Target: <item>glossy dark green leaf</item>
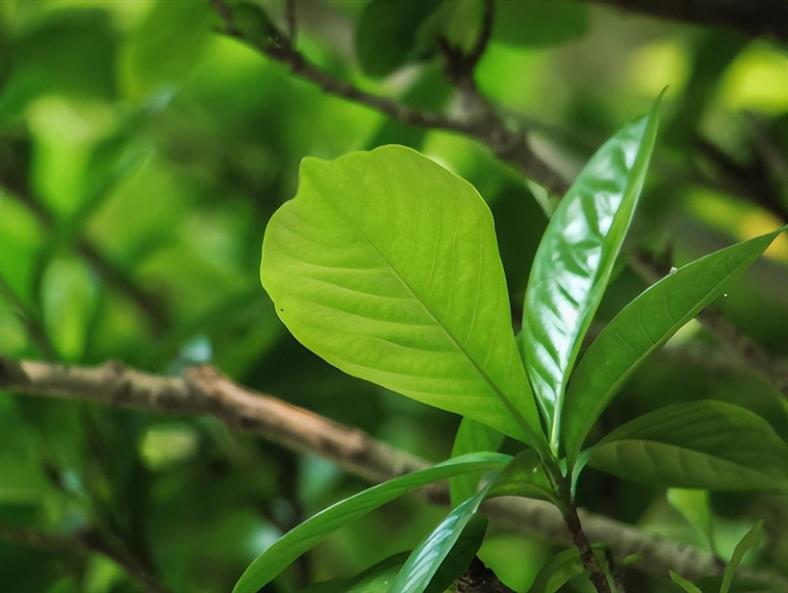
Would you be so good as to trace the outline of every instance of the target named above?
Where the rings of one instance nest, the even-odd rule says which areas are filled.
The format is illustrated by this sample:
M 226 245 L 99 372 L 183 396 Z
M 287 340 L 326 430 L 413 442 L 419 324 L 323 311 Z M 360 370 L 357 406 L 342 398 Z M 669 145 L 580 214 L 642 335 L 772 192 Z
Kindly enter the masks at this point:
M 488 522 L 486 518 L 476 515 L 469 522 L 445 559 L 441 564 L 424 593 L 444 593 L 461 575 L 465 573 L 479 550 L 484 540 Z
M 565 388 L 584 336 L 602 297 L 637 204 L 656 137 L 658 99 L 649 113 L 622 129 L 596 152 L 561 201 L 550 221 L 535 256 L 526 292 L 520 341 L 530 381 L 547 421 L 551 445 L 557 451 Z
M 672 581 L 682 588 L 686 593 L 703 593 L 696 585 L 684 578 L 678 575 L 675 571 L 669 571 Z
M 621 310 L 594 341 L 580 361 L 569 385 L 564 407 L 563 437 L 568 457 L 573 460 L 591 428 L 625 381 L 647 356 L 663 344 L 686 323 L 721 294 L 727 282 L 753 264 L 783 229 L 774 232 L 725 248 L 694 261 L 673 272 L 656 283 Z
M 490 497 L 499 496 L 518 496 L 556 502 L 557 498 L 550 482 L 536 453 L 531 450 L 525 450 L 520 453 L 504 468 L 490 492 Z
M 618 428 L 589 450 L 589 465 L 626 479 L 661 487 L 699 488 L 713 490 L 788 490 L 788 447 L 764 419 L 741 407 L 718 401 L 707 400 L 668 406 L 646 414 Z
M 735 548 L 731 558 L 725 568 L 720 589 L 720 593 L 728 593 L 732 584 L 735 573 L 742 561 L 748 551 L 757 547 L 761 540 L 763 528 L 763 521 L 761 520 L 754 524 L 752 528 L 744 535 Z
M 364 9 L 357 27 L 355 37 L 356 54 L 363 71 L 371 76 L 378 77 L 387 75 L 406 63 L 425 53 L 429 46 L 429 40 L 424 39 L 421 33 L 426 21 L 443 5 L 443 0 L 371 0 Z
M 486 483 L 475 495 L 455 507 L 446 517 L 413 551 L 403 566 L 389 589 L 389 593 L 423 593 L 427 588 L 441 565 L 450 552 L 465 528 L 477 512 L 481 503 L 485 498 L 493 484 L 492 480 Z
M 489 470 L 500 469 L 511 460 L 511 456 L 495 453 L 477 453 L 462 457 L 451 459 L 426 469 L 399 477 L 366 490 L 334 504 L 303 522 L 283 536 L 249 565 L 233 589 L 233 593 L 253 593 L 269 582 L 302 554 L 313 547 L 329 534 L 340 527 L 397 498 L 431 483 L 465 473 L 475 472 L 479 473 Z
M 369 152 L 354 152 L 329 162 L 308 158 L 302 162 L 297 196 L 275 212 L 266 229 L 261 268 L 262 283 L 271 297 L 280 318 L 299 341 L 339 369 L 422 402 L 475 419 L 543 451 L 546 445 L 538 414 L 512 332 L 508 296 L 489 208 L 471 185 L 412 149 L 387 145 Z
M 482 451 L 497 451 L 504 440 L 504 435 L 488 426 L 467 418 L 463 418 L 455 436 L 452 451 L 452 457 L 457 457 L 467 454 Z M 464 475 L 450 479 L 450 496 L 452 506 L 456 506 L 474 494 L 478 488 L 479 476 Z

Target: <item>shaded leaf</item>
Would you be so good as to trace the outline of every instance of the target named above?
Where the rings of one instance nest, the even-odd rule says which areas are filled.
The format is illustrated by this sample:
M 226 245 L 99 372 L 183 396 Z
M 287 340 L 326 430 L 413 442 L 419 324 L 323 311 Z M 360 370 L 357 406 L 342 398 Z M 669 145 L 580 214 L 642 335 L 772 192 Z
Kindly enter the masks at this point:
M 534 259 L 526 292 L 520 341 L 530 381 L 547 421 L 551 445 L 557 450 L 565 387 L 585 334 L 602 297 L 637 204 L 656 136 L 658 100 L 647 115 L 626 126 L 598 150 L 585 167 L 560 203 L 549 223 Z
M 390 0 L 373 0 L 365 7 L 356 30 L 355 40 L 356 54 L 363 71 L 371 76 L 380 77 L 387 75 L 406 63 L 425 53 L 427 46 L 422 40 L 420 32 L 428 18 L 438 10 L 444 0 L 424 0 L 412 1 Z
M 623 383 L 647 356 L 663 344 L 688 321 L 721 294 L 727 281 L 749 267 L 765 250 L 782 230 L 776 231 L 723 249 L 691 262 L 657 282 L 622 309 L 602 331 L 582 358 L 570 382 L 565 404 L 563 429 L 567 455 L 573 459 L 593 425 L 618 391 Z
M 574 548 L 570 548 L 562 551 L 554 555 L 540 570 L 535 579 L 533 584 L 528 593 L 555 593 L 561 589 L 564 585 L 574 578 L 585 574 L 584 568 L 580 559 L 578 551 Z
M 670 576 L 674 583 L 678 585 L 687 593 L 703 593 L 698 587 L 691 582 L 677 574 L 677 573 L 671 570 L 670 572 Z
M 499 449 L 504 439 L 504 435 L 488 426 L 467 418 L 463 418 L 456 433 L 452 450 L 452 457 L 458 457 L 465 454 L 483 451 L 495 451 Z M 464 500 L 471 497 L 477 490 L 479 480 L 478 476 L 464 475 L 450 479 L 450 494 L 452 506 L 456 506 Z
M 670 505 L 678 511 L 687 521 L 696 530 L 705 538 L 711 551 L 715 552 L 712 517 L 709 492 L 705 490 L 672 488 L 667 491 L 667 499 Z
M 588 28 L 588 9 L 584 4 L 565 0 L 518 0 L 497 2 L 495 8 L 495 17 L 493 33 L 495 40 L 508 44 L 531 47 L 542 47 L 560 44 L 582 36 Z
M 233 589 L 233 593 L 253 593 L 269 582 L 301 555 L 314 546 L 336 529 L 401 496 L 434 482 L 461 474 L 502 468 L 512 457 L 495 453 L 477 453 L 462 457 L 451 459 L 426 469 L 396 478 L 358 493 L 321 511 L 292 529 L 254 560 L 247 568 Z
M 761 540 L 763 528 L 763 522 L 762 520 L 755 523 L 751 529 L 745 534 L 735 548 L 731 558 L 725 568 L 720 589 L 720 593 L 728 593 L 732 584 L 735 573 L 747 552 L 752 549 L 757 547 Z
M 489 496 L 518 496 L 556 502 L 557 498 L 553 491 L 552 486 L 536 453 L 531 450 L 525 450 L 518 454 L 502 471 L 491 491 Z
M 310 157 L 302 162 L 298 194 L 271 217 L 264 238 L 261 277 L 281 319 L 300 342 L 343 371 L 439 408 L 470 417 L 544 451 L 545 447 L 538 414 L 517 350 L 510 323 L 508 297 L 489 209 L 471 185 L 413 150 L 398 146 L 387 146 L 368 152 L 354 152 L 327 163 Z
M 717 401 L 708 400 L 668 406 L 646 414 L 618 428 L 589 450 L 589 465 L 620 477 L 655 486 L 710 489 L 715 490 L 788 490 L 788 447 L 764 419 L 741 407 Z

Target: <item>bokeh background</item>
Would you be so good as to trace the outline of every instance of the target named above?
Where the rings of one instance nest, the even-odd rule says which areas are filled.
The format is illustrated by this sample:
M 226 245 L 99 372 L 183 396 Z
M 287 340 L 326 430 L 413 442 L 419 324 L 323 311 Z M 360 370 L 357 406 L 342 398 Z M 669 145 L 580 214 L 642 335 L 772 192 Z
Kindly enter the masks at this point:
M 88 364 L 114 359 L 160 374 L 176 374 L 191 363 L 210 362 L 240 382 L 362 429 L 387 442 L 434 461 L 448 456 L 458 419 L 343 375 L 302 348 L 284 331 L 259 283 L 259 253 L 269 214 L 295 193 L 299 160 L 307 154 L 326 158 L 395 141 L 415 147 L 473 182 L 492 207 L 513 303 L 521 302 L 529 263 L 547 220 L 523 178 L 464 136 L 404 126 L 362 106 L 325 94 L 240 42 L 214 32 L 218 22 L 207 3 L 195 0 L 0 0 L 0 355 Z M 664 86 L 668 87 L 658 146 L 627 251 L 645 248 L 674 266 L 722 246 L 775 229 L 788 213 L 788 56 L 778 40 L 721 29 L 665 22 L 590 4 L 558 2 L 560 18 L 536 2 L 503 2 L 492 40 L 475 73 L 478 85 L 512 121 L 532 129 L 535 148 L 569 177 L 619 125 L 645 110 Z M 234 432 L 212 418 L 173 418 L 0 393 L 0 527 L 66 533 L 88 527 L 111 533 L 147 562 L 173 592 L 227 592 L 247 563 L 277 536 L 316 510 L 366 485 L 328 463 Z M 604 428 L 666 403 L 704 398 L 735 401 L 765 416 L 784 437 L 788 435 L 786 398 L 693 322 L 634 376 L 602 422 Z M 298 48 L 338 78 L 426 109 L 453 109 L 456 100 L 436 58 L 427 55 L 381 78 L 360 65 L 356 37 L 364 0 L 300 0 Z M 396 552 L 410 548 L 437 521 L 443 511 L 411 496 L 343 529 L 265 591 L 285 593 L 314 580 L 351 575 Z M 108 593 L 140 590 L 116 564 L 99 554 L 45 550 L 0 538 L 0 589 L 15 593 Z M 735 326 L 779 359 L 788 355 L 788 237 L 783 236 L 716 305 Z M 665 492 L 642 488 L 589 471 L 580 485 L 582 505 L 707 550 L 709 542 L 669 503 Z M 783 496 L 727 494 L 712 496 L 717 551 L 726 556 L 755 517 L 767 516 L 767 544 L 753 562 L 784 572 L 788 564 L 788 506 Z M 514 590 L 524 591 L 555 548 L 544 541 L 497 529 L 487 539 L 480 556 Z M 643 281 L 622 265 L 598 315 L 603 322 L 644 287 Z M 258 1 L 275 23 L 283 23 L 282 2 Z M 637 591 L 672 591 L 665 582 L 642 577 Z M 459 29 L 476 27 L 473 1 Z

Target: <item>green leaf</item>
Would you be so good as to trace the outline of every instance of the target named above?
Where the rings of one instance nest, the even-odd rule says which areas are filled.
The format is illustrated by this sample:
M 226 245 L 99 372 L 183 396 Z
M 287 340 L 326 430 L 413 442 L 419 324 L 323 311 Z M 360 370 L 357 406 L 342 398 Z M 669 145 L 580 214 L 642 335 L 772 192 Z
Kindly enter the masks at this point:
M 386 76 L 404 64 L 417 58 L 425 53 L 429 47 L 421 34 L 423 28 L 431 16 L 440 8 L 444 0 L 425 0 L 411 1 L 391 0 L 373 0 L 365 7 L 356 30 L 355 43 L 358 60 L 365 73 L 371 76 L 378 77 Z
M 561 44 L 581 36 L 588 30 L 588 7 L 580 3 L 563 0 L 518 0 L 497 2 L 495 8 L 495 17 L 493 33 L 495 40 L 512 45 L 532 47 L 543 47 Z
M 517 496 L 544 500 L 558 504 L 557 499 L 549 479 L 536 453 L 531 450 L 525 450 L 518 454 L 502 471 L 491 491 L 489 496 Z
M 391 586 L 388 593 L 420 593 L 424 592 L 443 561 L 452 549 L 468 523 L 475 515 L 493 484 L 493 480 L 489 480 L 476 494 L 453 509 L 446 517 L 413 551 L 401 569 Z
M 297 593 L 387 593 L 389 587 L 407 557 L 408 553 L 400 553 L 386 559 L 364 571 L 355 577 L 336 579 L 314 584 L 302 589 Z
M 687 593 L 703 593 L 698 587 L 691 582 L 685 579 L 672 570 L 669 570 L 670 576 L 674 583 L 678 585 Z
M 122 57 L 122 74 L 129 89 L 135 97 L 145 97 L 159 87 L 179 82 L 198 63 L 211 37 L 211 26 L 214 16 L 208 4 L 200 0 L 180 0 L 175 2 L 155 2 L 142 23 L 130 37 Z
M 537 575 L 531 588 L 528 593 L 556 593 L 567 583 L 574 578 L 585 574 L 584 568 L 581 562 L 578 550 L 571 548 L 562 551 L 556 554 L 542 567 Z
M 298 194 L 275 213 L 268 224 L 263 245 L 261 277 L 280 318 L 299 341 L 339 369 L 425 403 L 472 418 L 543 451 L 545 444 L 537 411 L 513 337 L 507 292 L 489 208 L 471 185 L 417 152 L 401 146 L 385 146 L 369 152 L 354 152 L 329 162 L 307 157 L 301 164 Z
M 749 550 L 757 547 L 761 541 L 763 526 L 763 521 L 761 520 L 754 524 L 752 528 L 746 533 L 736 547 L 730 560 L 726 565 L 720 589 L 720 593 L 728 593 L 730 589 L 735 573 L 742 561 L 745 555 Z
M 561 201 L 550 221 L 535 256 L 525 296 L 522 329 L 520 339 L 529 378 L 547 421 L 551 445 L 557 451 L 564 391 L 584 336 L 602 297 L 637 204 L 656 136 L 659 98 L 648 115 L 623 128 L 595 153 Z
M 329 534 L 340 527 L 397 498 L 431 483 L 465 473 L 482 472 L 493 469 L 501 469 L 512 457 L 496 453 L 477 453 L 448 460 L 426 469 L 414 472 L 388 481 L 340 501 L 318 513 L 292 529 L 255 559 L 247 568 L 233 589 L 233 593 L 254 593 L 274 578 L 302 554 L 313 547 Z
M 479 550 L 484 540 L 488 522 L 486 518 L 477 515 L 473 517 L 464 529 L 461 535 L 438 570 L 424 593 L 444 593 L 461 575 L 465 573 Z
M 722 293 L 727 281 L 749 267 L 784 229 L 776 231 L 723 249 L 703 257 L 686 265 L 657 282 L 621 310 L 594 341 L 580 361 L 570 383 L 565 404 L 563 429 L 565 445 L 568 457 L 573 460 L 591 428 L 625 381 L 647 356 L 663 344 L 679 329 Z
M 711 551 L 715 551 L 713 528 L 709 491 L 705 490 L 676 488 L 670 488 L 667 493 L 667 499 L 670 505 L 678 511 L 694 529 L 698 531 L 706 540 Z
M 709 400 L 668 406 L 646 414 L 618 428 L 589 450 L 589 465 L 626 479 L 656 486 L 706 489 L 713 490 L 788 490 L 788 447 L 764 419 L 743 408 L 723 402 Z
M 489 427 L 468 418 L 463 418 L 455 436 L 451 457 L 457 457 L 470 453 L 482 451 L 495 451 L 499 449 L 504 439 L 504 435 Z M 477 490 L 479 480 L 478 476 L 464 475 L 450 479 L 450 497 L 452 506 L 456 506 L 466 499 L 471 497 Z

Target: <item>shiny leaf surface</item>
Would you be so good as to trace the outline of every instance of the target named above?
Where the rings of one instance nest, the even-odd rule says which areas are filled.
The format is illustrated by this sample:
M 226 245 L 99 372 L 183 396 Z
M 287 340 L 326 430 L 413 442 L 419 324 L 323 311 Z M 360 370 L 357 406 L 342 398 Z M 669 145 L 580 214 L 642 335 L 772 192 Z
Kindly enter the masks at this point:
M 431 582 L 435 574 L 456 543 L 465 528 L 478 510 L 481 503 L 487 495 L 493 483 L 489 481 L 473 496 L 455 507 L 446 517 L 413 551 L 401 569 L 388 593 L 423 593 Z
M 489 208 L 471 185 L 412 149 L 388 145 L 369 152 L 354 152 L 329 162 L 309 158 L 302 161 L 298 194 L 272 216 L 264 237 L 261 277 L 281 319 L 301 343 L 343 371 L 433 406 L 467 416 L 544 450 L 544 442 L 537 411 L 511 329 L 508 297 Z
M 490 497 L 497 496 L 516 496 L 539 499 L 553 502 L 557 501 L 557 497 L 538 457 L 532 450 L 525 450 L 518 454 L 502 471 L 498 479 L 490 492 Z
M 691 262 L 657 282 L 622 309 L 602 331 L 589 348 L 579 363 L 570 383 L 565 404 L 563 430 L 566 449 L 570 459 L 574 458 L 591 428 L 625 381 L 647 356 L 662 345 L 679 329 L 721 294 L 727 282 L 752 264 L 765 250 L 782 230 L 776 231 L 723 249 Z
M 511 460 L 511 456 L 495 453 L 477 453 L 448 460 L 432 467 L 399 477 L 363 491 L 326 508 L 292 529 L 254 560 L 245 571 L 233 589 L 233 593 L 253 593 L 268 583 L 302 554 L 313 547 L 329 534 L 340 527 L 397 498 L 431 483 L 465 473 L 500 469 Z
M 542 238 L 533 263 L 525 296 L 522 329 L 520 339 L 529 378 L 547 420 L 551 444 L 557 451 L 564 391 L 584 336 L 602 297 L 637 204 L 656 137 L 658 101 L 650 113 L 625 127 L 599 149 L 585 167 L 559 204 Z
M 708 400 L 668 406 L 646 414 L 618 428 L 589 450 L 589 465 L 622 478 L 660 487 L 699 488 L 713 490 L 788 490 L 788 447 L 765 420 L 741 407 L 717 401 Z

